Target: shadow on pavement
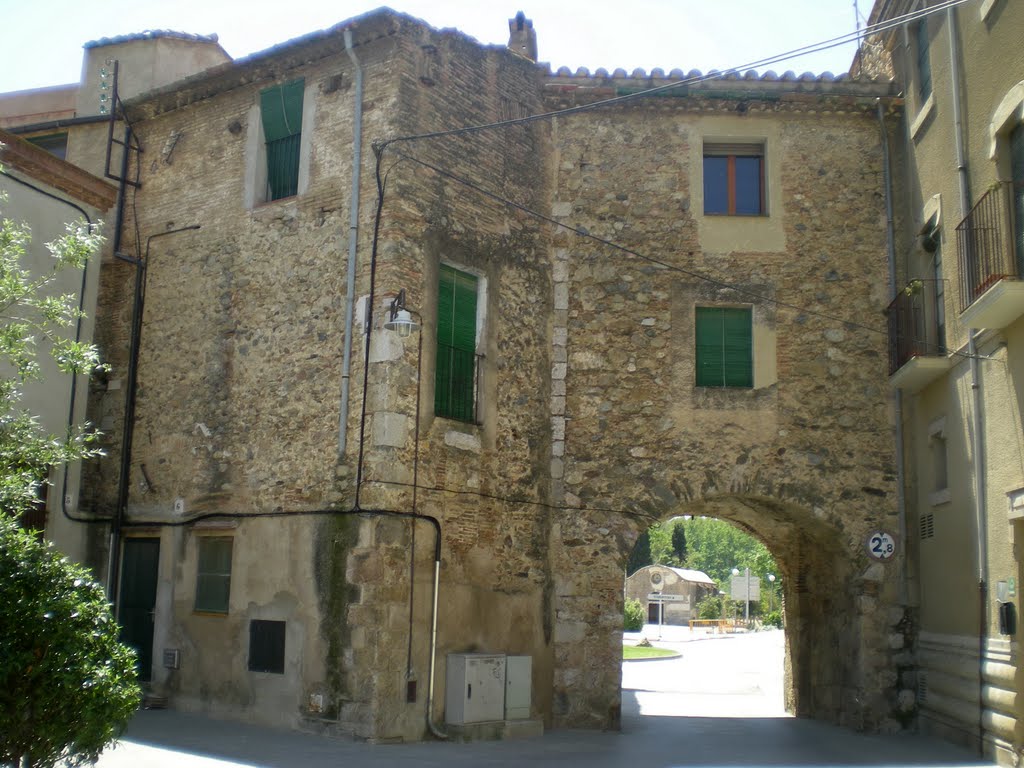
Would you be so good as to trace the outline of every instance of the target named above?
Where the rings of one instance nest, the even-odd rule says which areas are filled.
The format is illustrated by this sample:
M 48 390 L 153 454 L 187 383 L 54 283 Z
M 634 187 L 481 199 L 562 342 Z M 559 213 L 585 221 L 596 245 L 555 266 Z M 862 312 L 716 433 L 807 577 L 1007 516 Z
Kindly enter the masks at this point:
M 952 746 L 911 736 L 879 736 L 859 734 L 817 722 L 787 718 L 626 717 L 622 733 L 558 730 L 538 739 L 499 742 L 372 745 L 212 719 L 203 716 L 170 711 L 145 711 L 137 713 L 118 747 L 103 754 L 96 768 L 226 768 L 230 766 L 257 766 L 261 768 L 292 768 L 327 765 L 448 767 L 529 766 L 533 768 L 579 765 L 595 768 L 671 768 L 678 766 L 963 766 L 990 765 Z

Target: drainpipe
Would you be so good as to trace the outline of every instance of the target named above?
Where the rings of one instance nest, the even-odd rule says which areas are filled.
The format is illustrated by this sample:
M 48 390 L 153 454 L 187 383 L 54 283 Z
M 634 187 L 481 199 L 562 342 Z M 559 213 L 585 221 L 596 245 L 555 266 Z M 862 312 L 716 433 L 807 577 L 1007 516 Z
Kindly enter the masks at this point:
M 117 505 L 111 532 L 110 572 L 108 590 L 116 615 L 119 607 L 119 579 L 120 555 L 119 540 L 128 501 L 131 458 L 137 389 L 137 372 L 140 352 L 146 276 L 149 260 L 150 245 L 153 239 L 187 231 L 200 229 L 200 225 L 192 225 L 162 232 L 149 236 L 146 241 L 145 258 L 133 257 L 115 251 L 115 256 L 135 267 L 134 292 L 128 366 L 126 374 L 127 379 L 118 485 Z
M 903 548 L 903 557 L 899 565 L 898 583 L 900 603 L 906 608 L 909 602 L 906 529 L 905 460 L 904 447 L 902 390 L 895 389 L 895 431 L 897 476 L 898 536 Z M 897 289 L 896 257 L 894 225 L 894 210 L 890 161 L 890 151 L 889 140 L 884 117 L 884 107 L 880 98 L 877 102 L 877 113 L 881 135 L 883 170 L 883 178 L 886 212 L 886 237 L 890 295 L 895 297 Z
M 971 417 L 974 423 L 972 446 L 972 467 L 975 478 L 975 511 L 979 612 L 978 616 L 979 690 L 978 716 L 979 740 L 979 752 L 984 754 L 984 671 L 985 649 L 988 631 L 987 544 L 985 464 L 984 457 L 984 430 L 982 406 L 982 377 L 977 345 L 978 328 L 969 328 L 968 333 L 968 351 L 970 362 L 972 399 L 971 406 Z M 961 97 L 961 66 L 955 8 L 951 7 L 946 10 L 946 22 L 949 32 L 949 50 L 951 66 L 952 98 L 956 156 L 962 220 L 971 209 L 969 178 L 966 156 Z
M 349 408 L 351 365 L 351 358 L 355 294 L 355 280 L 356 268 L 361 159 L 363 79 L 363 71 L 353 49 L 351 31 L 347 27 L 343 32 L 346 51 L 354 66 L 355 76 L 352 177 L 352 189 L 350 199 L 350 212 L 347 275 L 345 328 L 344 332 L 343 363 L 340 402 L 338 456 L 342 457 L 345 453 L 347 440 L 347 423 Z

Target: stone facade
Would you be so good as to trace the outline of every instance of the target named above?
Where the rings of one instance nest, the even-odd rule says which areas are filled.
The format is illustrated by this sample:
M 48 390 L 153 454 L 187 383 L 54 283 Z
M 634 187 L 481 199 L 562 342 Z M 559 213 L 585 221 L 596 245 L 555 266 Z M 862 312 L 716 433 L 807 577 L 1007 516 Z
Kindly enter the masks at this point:
M 682 73 L 552 73 L 519 55 L 384 10 L 140 96 L 127 105 L 143 153 L 140 188 L 126 211 L 122 249 L 148 259 L 126 532 L 160 542 L 152 688 L 180 707 L 293 726 L 327 728 L 369 740 L 422 738 L 430 668 L 434 540 L 430 525 L 376 512 L 415 510 L 439 521 L 441 552 L 433 720 L 442 723 L 445 654 L 478 651 L 525 654 L 533 657 L 533 715 L 550 727 L 617 728 L 619 723 L 623 566 L 639 532 L 654 521 L 683 514 L 721 516 L 765 541 L 781 567 L 787 617 L 787 704 L 796 713 L 869 729 L 899 728 L 907 662 L 897 576 L 903 559 L 875 563 L 864 548 L 869 533 L 896 527 L 897 496 L 882 312 L 888 300 L 881 130 L 893 131 L 900 106 L 888 81 L 738 75 L 594 107 L 683 77 Z M 438 272 L 443 263 L 477 277 L 477 413 L 470 423 L 434 416 Z M 258 204 L 260 91 L 301 77 L 305 86 L 298 196 Z M 751 387 L 695 386 L 696 307 L 749 307 L 753 322 Z M 704 215 L 703 148 L 709 142 L 758 144 L 763 150 L 763 216 Z M 131 274 L 107 270 L 101 288 L 100 338 L 119 382 L 126 376 Z M 207 535 L 232 539 L 227 613 L 195 611 L 200 544 Z M 96 391 L 92 408 L 111 434 L 111 458 L 97 467 L 92 485 L 95 510 L 115 504 L 124 387 Z M 254 622 L 283 622 L 282 673 L 252 670 Z M 362 153 L 356 230 L 349 225 L 358 80 L 353 57 L 362 69 Z M 383 328 L 388 306 L 401 289 L 422 328 L 405 339 Z M 355 318 L 350 400 L 341 416 L 343 337 L 347 315 Z M 356 303 L 345 303 L 349 239 L 356 238 Z M 487 125 L 557 111 L 558 116 L 454 133 L 453 127 Z M 164 650 L 179 650 L 180 664 L 161 665 Z
M 657 623 L 687 625 L 690 620 L 697 618 L 697 606 L 705 596 L 717 594 L 718 590 L 713 580 L 703 572 L 660 565 L 652 565 L 641 568 L 626 578 L 624 594 L 626 600 L 638 600 L 643 606 L 647 623 Z M 654 599 L 651 595 L 655 593 L 666 597 Z

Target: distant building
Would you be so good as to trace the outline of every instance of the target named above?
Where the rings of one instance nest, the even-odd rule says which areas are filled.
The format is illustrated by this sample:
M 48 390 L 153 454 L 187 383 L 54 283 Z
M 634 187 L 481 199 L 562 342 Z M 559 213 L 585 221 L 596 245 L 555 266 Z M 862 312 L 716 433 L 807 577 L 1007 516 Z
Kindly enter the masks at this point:
M 717 594 L 716 583 L 702 571 L 659 565 L 651 565 L 639 569 L 626 579 L 625 592 L 626 599 L 635 599 L 644 604 L 648 623 L 658 623 L 684 625 L 692 618 L 697 618 L 697 606 L 705 596 Z

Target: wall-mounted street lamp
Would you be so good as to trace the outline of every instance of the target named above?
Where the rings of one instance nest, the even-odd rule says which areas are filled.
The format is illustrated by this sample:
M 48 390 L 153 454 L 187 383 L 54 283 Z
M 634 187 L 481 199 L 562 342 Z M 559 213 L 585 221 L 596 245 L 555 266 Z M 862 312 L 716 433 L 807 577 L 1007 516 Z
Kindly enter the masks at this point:
M 413 319 L 412 314 L 405 306 L 405 289 L 401 289 L 396 297 L 391 302 L 389 310 L 389 318 L 384 325 L 384 329 L 395 331 L 403 338 L 407 337 L 421 326 Z M 417 388 L 420 383 L 417 379 Z

